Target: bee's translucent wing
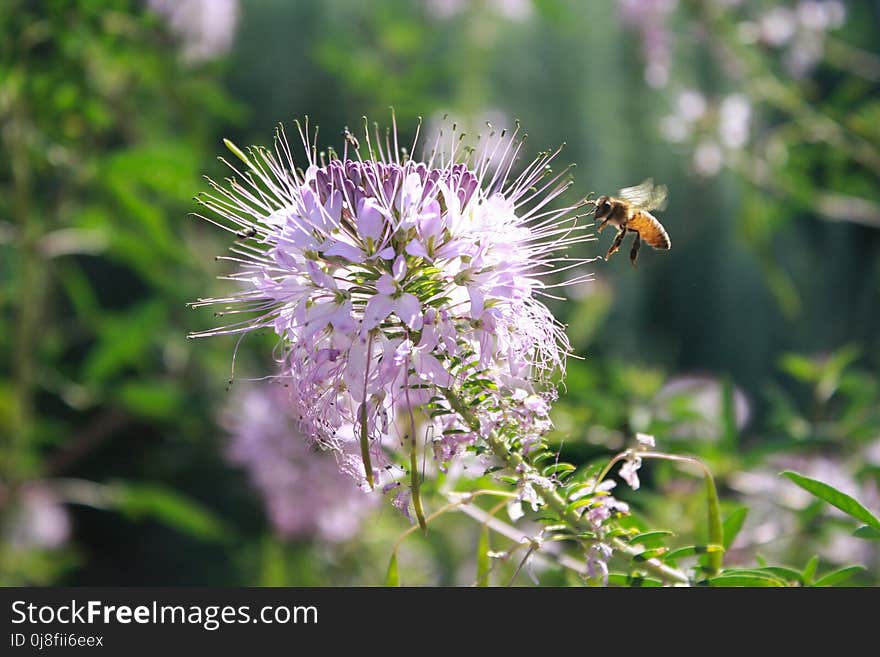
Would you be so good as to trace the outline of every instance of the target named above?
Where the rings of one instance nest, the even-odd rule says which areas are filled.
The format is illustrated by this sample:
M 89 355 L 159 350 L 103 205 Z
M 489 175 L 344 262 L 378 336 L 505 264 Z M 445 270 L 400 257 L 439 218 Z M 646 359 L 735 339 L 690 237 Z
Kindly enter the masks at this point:
M 660 210 L 665 210 L 668 191 L 668 188 L 664 185 L 654 186 L 653 179 L 649 178 L 638 185 L 621 189 L 618 196 L 632 204 L 637 208 L 647 211 Z

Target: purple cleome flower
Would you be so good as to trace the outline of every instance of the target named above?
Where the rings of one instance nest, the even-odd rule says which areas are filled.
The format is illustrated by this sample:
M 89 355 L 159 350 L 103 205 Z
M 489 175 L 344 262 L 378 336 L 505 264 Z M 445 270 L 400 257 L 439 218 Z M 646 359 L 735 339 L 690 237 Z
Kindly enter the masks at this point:
M 519 129 L 485 141 L 483 149 L 470 149 L 455 128 L 439 134 L 422 161 L 412 160 L 399 144 L 396 128 L 380 136 L 378 128 L 360 143 L 347 131 L 343 153 L 319 154 L 308 124 L 298 129 L 306 154 L 305 170 L 297 168 L 282 128 L 278 130 L 273 151 L 256 147 L 243 152 L 226 142 L 246 168 L 225 186 L 212 182 L 213 192 L 198 199 L 216 216 L 208 220 L 240 236 L 231 250 L 239 269 L 228 277 L 242 288 L 225 298 L 201 299 L 193 306 L 223 306 L 225 313 L 245 318 L 191 337 L 246 333 L 263 328 L 271 328 L 283 343 L 284 376 L 289 379 L 300 430 L 323 448 L 335 451 L 342 468 L 371 487 L 377 480 L 387 488 L 399 476 L 394 449 L 409 446 L 411 476 L 422 446 L 415 435 L 417 425 L 442 467 L 489 431 L 508 432 L 528 446 L 549 429 L 549 403 L 556 396 L 548 376 L 563 367 L 569 346 L 562 327 L 538 297 L 552 297 L 549 274 L 578 267 L 587 260 L 562 254 L 568 246 L 592 239 L 577 212 L 584 201 L 553 210 L 548 205 L 569 187 L 568 168 L 556 174 L 548 168 L 560 150 L 544 153 L 515 176 L 511 172 L 524 144 Z M 479 421 L 479 431 L 451 406 L 450 394 L 465 402 Z M 580 283 L 590 276 L 577 275 L 567 283 Z

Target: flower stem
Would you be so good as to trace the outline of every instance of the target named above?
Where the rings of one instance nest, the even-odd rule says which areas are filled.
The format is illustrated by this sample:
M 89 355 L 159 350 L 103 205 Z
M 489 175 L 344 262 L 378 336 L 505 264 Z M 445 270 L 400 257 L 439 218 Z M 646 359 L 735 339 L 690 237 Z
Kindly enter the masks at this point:
M 371 332 L 369 337 L 364 378 L 364 390 L 362 403 L 359 411 L 360 437 L 360 442 L 361 454 L 366 476 L 367 482 L 371 490 L 374 488 L 374 482 L 371 462 L 369 441 L 367 407 L 366 401 L 367 397 L 367 386 L 372 355 L 373 333 Z
M 553 486 L 543 484 L 538 472 L 532 464 L 520 453 L 509 449 L 506 443 L 493 432 L 483 437 L 485 441 L 497 458 L 513 471 L 524 475 L 533 475 L 532 485 L 539 493 L 549 508 L 553 510 L 561 520 L 574 529 L 581 531 L 593 531 L 593 527 L 573 510 L 569 509 L 565 501 Z M 666 582 L 674 584 L 689 584 L 689 577 L 684 573 L 663 563 L 657 559 L 649 559 L 640 563 L 639 566 Z M 451 406 L 473 430 L 479 431 L 480 423 L 471 410 L 455 393 L 447 389 L 444 393 Z M 608 540 L 613 549 L 632 558 L 638 555 L 638 551 L 618 538 Z
M 409 393 L 409 385 L 406 385 L 404 391 L 406 402 L 408 407 L 410 422 L 410 472 L 412 500 L 414 509 L 419 525 L 423 531 L 427 531 L 427 527 L 421 502 L 420 487 L 420 477 L 418 467 L 418 451 L 416 425 Z M 406 376 L 409 377 L 409 359 L 407 356 L 406 369 Z

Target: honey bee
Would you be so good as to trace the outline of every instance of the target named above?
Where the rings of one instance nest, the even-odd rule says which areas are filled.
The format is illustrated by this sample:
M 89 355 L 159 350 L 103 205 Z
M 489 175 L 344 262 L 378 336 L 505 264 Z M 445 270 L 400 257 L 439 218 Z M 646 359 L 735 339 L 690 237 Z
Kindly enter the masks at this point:
M 671 242 L 667 232 L 660 222 L 650 212 L 665 209 L 668 189 L 665 185 L 655 186 L 650 178 L 638 185 L 621 189 L 618 197 L 602 196 L 594 201 L 596 219 L 601 221 L 597 228 L 597 232 L 601 232 L 607 223 L 615 226 L 619 230 L 605 257 L 606 261 L 619 249 L 627 232 L 636 233 L 630 255 L 630 261 L 635 265 L 642 239 L 655 249 L 670 250 Z

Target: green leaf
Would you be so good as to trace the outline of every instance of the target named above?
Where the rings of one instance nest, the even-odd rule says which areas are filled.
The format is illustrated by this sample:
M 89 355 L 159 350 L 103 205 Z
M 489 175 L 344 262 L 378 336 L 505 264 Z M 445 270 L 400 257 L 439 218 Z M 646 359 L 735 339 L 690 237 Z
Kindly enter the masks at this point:
M 664 557 L 669 551 L 669 547 L 658 547 L 660 548 L 648 549 L 632 557 L 633 561 L 638 563 L 647 561 L 651 559 Z
M 812 383 L 818 380 L 821 374 L 821 369 L 814 361 L 801 355 L 788 353 L 782 356 L 780 360 L 780 365 L 781 369 L 797 380 L 806 383 Z
M 771 566 L 762 566 L 758 568 L 728 568 L 721 574 L 724 576 L 735 576 L 739 577 L 754 576 L 762 578 L 770 578 L 776 580 L 778 586 L 785 586 L 789 585 L 791 581 L 800 582 L 802 576 L 797 571 L 783 567 Z
M 398 566 L 397 552 L 395 550 L 392 554 L 388 567 L 385 580 L 385 586 L 390 587 L 401 587 Z
M 479 536 L 477 552 L 477 564 L 476 587 L 487 587 L 489 584 L 489 576 L 491 565 L 491 561 L 489 555 L 490 546 L 488 526 L 484 525 Z
M 819 562 L 818 556 L 814 555 L 807 563 L 802 573 L 803 581 L 806 585 L 811 585 L 816 574 Z
M 880 530 L 874 528 L 867 525 L 863 525 L 855 530 L 853 533 L 853 536 L 864 539 L 871 540 L 880 540 Z
M 152 380 L 143 379 L 139 380 L 129 380 L 122 383 L 116 391 L 115 395 L 121 405 L 129 411 L 136 415 L 156 420 L 171 420 L 177 417 L 183 403 L 183 395 L 174 382 L 158 379 Z
M 704 562 L 711 572 L 716 573 L 720 570 L 723 562 L 724 531 L 721 516 L 720 504 L 713 477 L 707 472 L 705 477 L 708 520 L 708 541 L 719 548 L 719 550 L 708 550 L 708 555 Z
M 152 349 L 157 348 L 157 337 L 161 328 L 167 323 L 166 310 L 157 302 L 153 301 L 135 306 L 119 313 L 109 313 L 101 318 L 96 345 L 90 352 L 84 366 L 83 378 L 86 383 L 95 384 L 104 383 L 117 376 L 127 368 L 135 369 L 146 366 L 150 362 Z
M 574 471 L 576 467 L 568 463 L 561 462 L 548 466 L 543 469 L 542 473 L 544 477 L 556 476 Z
M 880 519 L 877 518 L 860 503 L 852 497 L 823 482 L 809 478 L 792 471 L 785 471 L 780 473 L 808 492 L 875 529 L 880 530 Z
M 733 543 L 736 537 L 741 530 L 748 514 L 748 507 L 739 507 L 729 514 L 723 523 L 723 546 L 727 551 Z
M 608 579 L 608 585 L 631 587 L 637 588 L 640 587 L 663 587 L 663 582 L 657 579 L 636 575 L 628 575 L 620 573 L 610 573 Z
M 179 531 L 204 540 L 222 540 L 228 533 L 224 523 L 213 513 L 199 503 L 183 494 L 160 485 L 148 484 L 117 483 L 112 486 L 112 499 L 121 512 L 133 518 L 151 517 Z
M 765 566 L 757 570 L 760 572 L 769 574 L 779 578 L 787 582 L 796 582 L 801 584 L 804 583 L 804 575 L 795 569 L 782 566 Z
M 756 574 L 733 574 L 729 575 L 721 575 L 709 578 L 700 583 L 714 587 L 782 587 L 783 585 L 777 578 L 770 576 L 764 576 Z
M 848 579 L 855 574 L 866 570 L 865 567 L 856 565 L 841 568 L 825 575 L 817 580 L 813 585 L 816 587 L 830 587 Z
M 566 506 L 566 513 L 572 512 L 577 510 L 583 507 L 591 505 L 596 499 L 594 496 L 587 495 L 572 502 Z
M 679 548 L 671 551 L 663 557 L 664 561 L 676 560 L 683 557 L 695 555 L 720 555 L 724 553 L 724 548 L 720 545 L 711 544 L 709 545 L 696 545 Z
M 656 530 L 654 531 L 649 531 L 640 533 L 632 537 L 629 541 L 630 545 L 646 544 L 654 541 L 662 537 L 669 536 L 674 536 L 673 532 L 665 530 Z

